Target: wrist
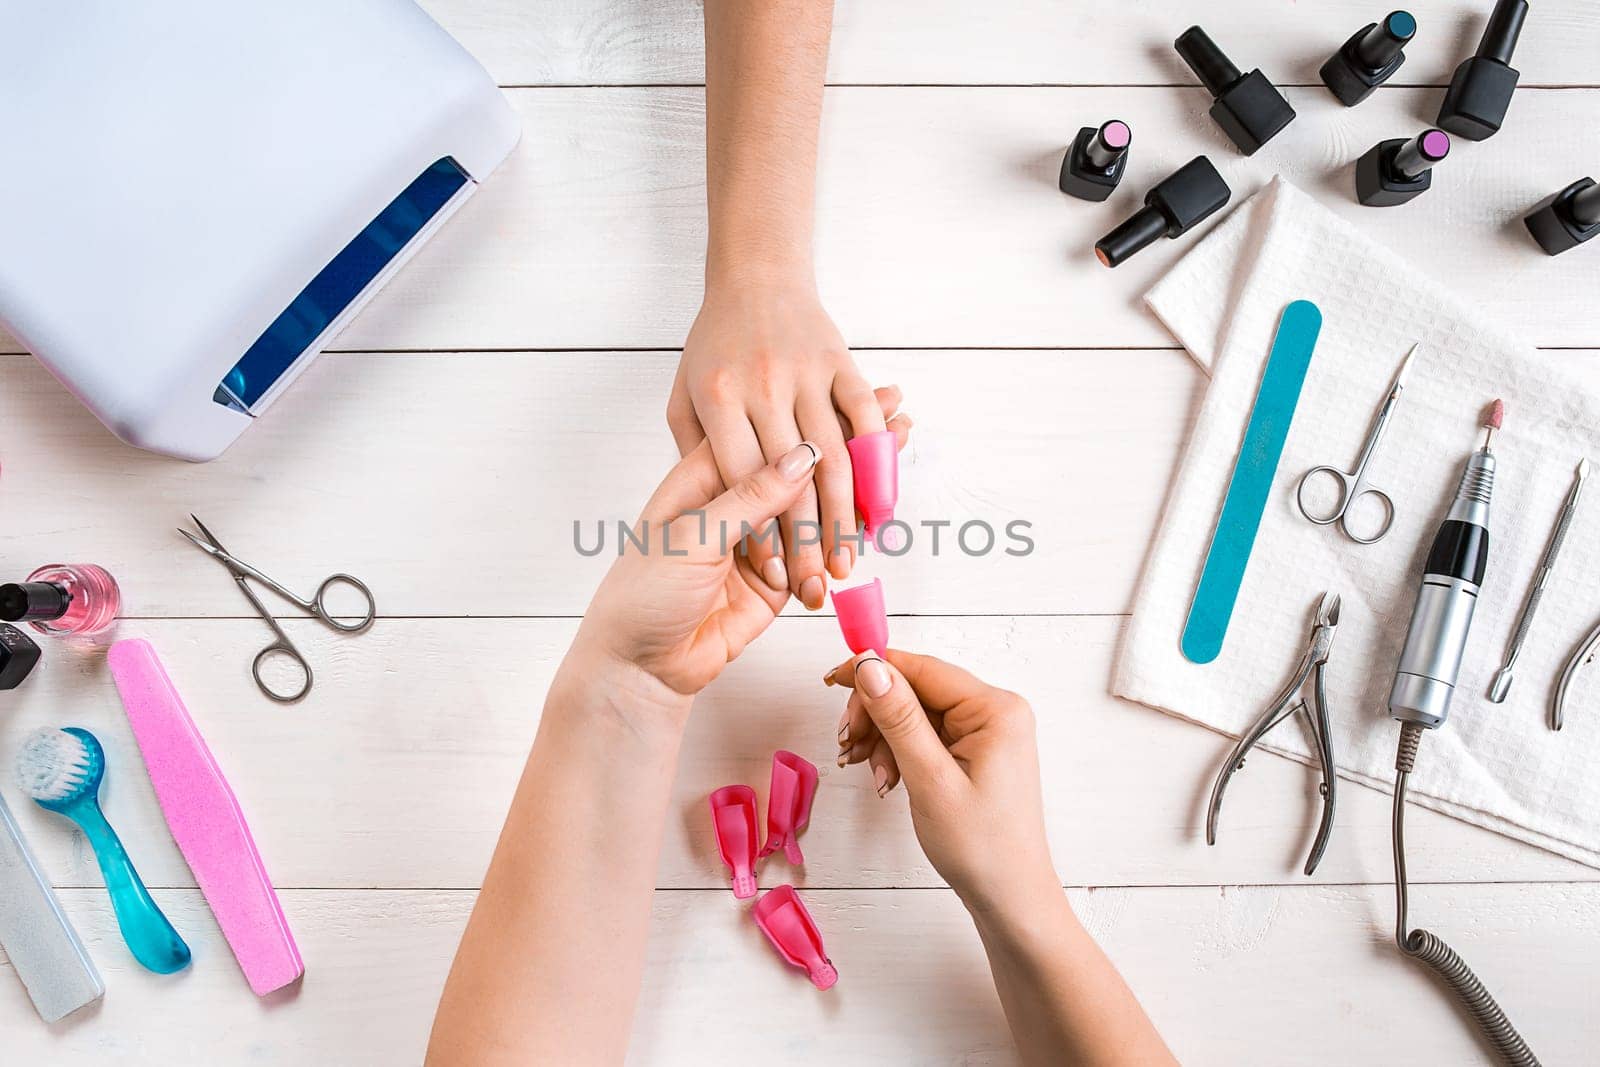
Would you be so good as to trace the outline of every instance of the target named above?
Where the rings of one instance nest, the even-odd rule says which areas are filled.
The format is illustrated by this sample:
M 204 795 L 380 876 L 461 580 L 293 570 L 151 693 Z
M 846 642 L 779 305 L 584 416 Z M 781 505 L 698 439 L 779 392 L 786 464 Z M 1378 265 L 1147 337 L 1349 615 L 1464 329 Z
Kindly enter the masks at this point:
M 1073 915 L 1056 873 L 1046 865 L 1044 869 L 1015 875 L 998 884 L 960 888 L 958 895 L 980 929 L 1024 931 L 1037 926 L 1044 915 Z
M 583 639 L 581 633 L 557 670 L 546 700 L 546 714 L 569 714 L 583 717 L 590 724 L 611 724 L 624 728 L 628 733 L 651 742 L 678 737 L 685 728 L 693 697 L 677 692 L 643 668 Z
M 708 244 L 705 271 L 705 287 L 708 296 L 721 289 L 768 289 L 778 291 L 794 290 L 815 291 L 815 273 L 809 240 L 744 240 L 733 237 L 714 237 Z

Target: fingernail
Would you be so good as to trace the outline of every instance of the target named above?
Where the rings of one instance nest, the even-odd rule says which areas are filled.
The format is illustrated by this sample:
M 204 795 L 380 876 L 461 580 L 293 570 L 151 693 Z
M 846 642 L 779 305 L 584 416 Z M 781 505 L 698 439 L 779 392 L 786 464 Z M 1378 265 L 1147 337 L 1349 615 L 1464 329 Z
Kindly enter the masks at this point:
M 873 770 L 873 775 L 876 786 L 877 793 L 881 797 L 885 796 L 888 788 L 888 777 L 886 768 L 882 766 L 876 766 Z
M 837 759 L 837 766 L 842 769 L 847 766 L 848 749 L 840 753 Z
M 854 556 L 853 551 L 847 546 L 841 545 L 834 550 L 835 562 L 831 569 L 835 577 L 840 581 L 848 579 L 853 568 Z
M 811 470 L 820 459 L 820 450 L 808 442 L 802 442 L 781 458 L 777 468 L 780 474 L 788 480 L 797 480 Z
M 841 716 L 839 721 L 838 738 L 839 745 L 843 748 L 848 744 L 849 738 L 849 712 L 848 708 Z
M 872 657 L 860 661 L 856 668 L 856 676 L 861 687 L 869 697 L 878 698 L 888 693 L 892 686 L 892 680 L 882 660 Z
M 788 577 L 786 567 L 782 558 L 774 556 L 770 558 L 763 564 L 761 572 L 764 580 L 774 591 L 783 592 L 788 591 Z
M 823 679 L 824 684 L 828 686 L 834 686 L 837 672 L 837 668 L 832 668 L 824 674 Z
M 800 598 L 803 604 L 810 610 L 817 610 L 822 606 L 825 593 L 825 584 L 820 576 L 813 575 L 802 582 L 800 589 Z

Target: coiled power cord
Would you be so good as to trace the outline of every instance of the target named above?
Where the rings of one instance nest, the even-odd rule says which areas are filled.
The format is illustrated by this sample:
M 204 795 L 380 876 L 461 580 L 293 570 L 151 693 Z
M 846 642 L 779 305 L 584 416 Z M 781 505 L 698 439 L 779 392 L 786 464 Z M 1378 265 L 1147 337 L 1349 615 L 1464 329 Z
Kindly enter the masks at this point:
M 1511 1067 L 1540 1067 L 1540 1062 L 1482 982 L 1460 956 L 1438 936 L 1425 929 L 1407 930 L 1408 893 L 1403 832 L 1405 800 L 1409 775 L 1413 768 L 1423 729 L 1419 722 L 1403 722 L 1395 764 L 1397 774 L 1394 791 L 1393 824 L 1393 851 L 1397 902 L 1396 943 L 1404 954 L 1422 963 L 1445 983 L 1471 1016 L 1484 1036 Z

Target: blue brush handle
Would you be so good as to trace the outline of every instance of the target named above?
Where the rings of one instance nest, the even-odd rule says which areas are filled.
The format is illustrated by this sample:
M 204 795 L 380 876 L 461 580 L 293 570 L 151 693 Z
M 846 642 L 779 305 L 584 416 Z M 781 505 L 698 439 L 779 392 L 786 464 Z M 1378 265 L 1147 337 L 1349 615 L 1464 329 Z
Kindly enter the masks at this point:
M 190 949 L 151 897 L 118 837 L 95 802 L 75 804 L 67 814 L 80 825 L 94 850 L 124 939 L 133 955 L 144 967 L 158 974 L 169 974 L 185 968 L 191 961 Z

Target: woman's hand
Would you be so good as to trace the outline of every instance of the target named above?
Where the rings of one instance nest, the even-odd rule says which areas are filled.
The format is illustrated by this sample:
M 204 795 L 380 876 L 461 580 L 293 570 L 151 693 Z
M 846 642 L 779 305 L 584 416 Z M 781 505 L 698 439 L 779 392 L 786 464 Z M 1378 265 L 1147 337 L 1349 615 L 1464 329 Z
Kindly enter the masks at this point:
M 641 679 L 613 669 L 607 674 L 636 707 L 662 702 L 682 708 L 770 625 L 789 597 L 787 586 L 775 588 L 757 577 L 755 562 L 739 549 L 742 537 L 765 526 L 810 491 L 814 476 L 820 480 L 831 461 L 814 443 L 798 442 L 771 464 L 759 467 L 725 491 L 708 442 L 700 443 L 673 468 L 646 505 L 620 558 L 614 563 L 592 600 L 562 673 L 582 677 L 598 669 L 621 666 L 643 675 Z M 899 403 L 898 390 L 882 389 L 873 400 L 883 411 Z M 909 432 L 910 420 L 894 420 L 902 448 Z M 648 689 L 655 682 L 664 689 L 654 701 Z
M 781 538 L 767 537 L 753 541 L 749 552 L 756 572 L 770 589 L 792 592 L 811 611 L 823 606 L 826 589 L 825 569 L 837 579 L 847 578 L 854 564 L 857 523 L 847 438 L 883 430 L 894 408 L 884 408 L 857 368 L 838 331 L 822 307 L 810 276 L 802 273 L 790 280 L 709 280 L 703 305 L 686 341 L 668 407 L 668 423 L 684 456 L 707 441 L 723 484 L 732 485 L 807 439 L 822 450 L 814 487 L 808 485 L 782 517 Z
M 830 671 L 824 681 L 854 687 L 840 726 L 841 764 L 869 762 L 881 796 L 904 778 L 917 837 L 931 862 L 967 905 L 986 950 L 997 990 L 1022 1061 L 1030 1067 L 1068 1063 L 1088 1065 L 1172 1064 L 1176 1062 L 1117 970 L 1073 914 L 1050 859 L 1043 818 L 1033 715 L 1026 701 L 935 658 L 889 650 L 886 662 L 869 652 Z
M 853 688 L 839 726 L 840 766 L 867 761 L 880 797 L 905 781 L 916 835 L 931 863 L 973 910 L 991 909 L 1017 896 L 1042 890 L 1058 898 L 1061 891 L 1046 842 L 1033 714 L 1027 702 L 1017 694 L 985 684 L 967 671 L 932 657 L 890 649 L 886 662 L 869 652 L 830 671 L 824 681 Z

